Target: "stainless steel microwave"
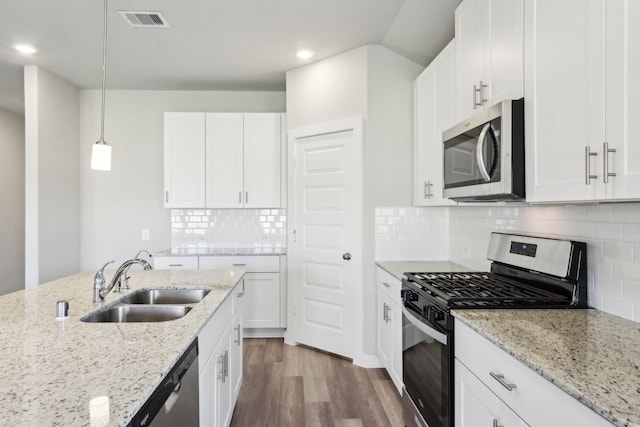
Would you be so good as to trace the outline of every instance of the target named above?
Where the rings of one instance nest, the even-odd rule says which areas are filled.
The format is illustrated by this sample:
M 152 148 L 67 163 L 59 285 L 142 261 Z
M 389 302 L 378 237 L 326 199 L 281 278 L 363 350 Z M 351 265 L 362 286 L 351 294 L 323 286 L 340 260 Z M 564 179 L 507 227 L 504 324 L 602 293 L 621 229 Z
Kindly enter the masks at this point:
M 444 196 L 459 201 L 512 201 L 525 200 L 524 115 L 524 99 L 503 101 L 475 115 L 454 127 L 443 132 L 443 176 Z

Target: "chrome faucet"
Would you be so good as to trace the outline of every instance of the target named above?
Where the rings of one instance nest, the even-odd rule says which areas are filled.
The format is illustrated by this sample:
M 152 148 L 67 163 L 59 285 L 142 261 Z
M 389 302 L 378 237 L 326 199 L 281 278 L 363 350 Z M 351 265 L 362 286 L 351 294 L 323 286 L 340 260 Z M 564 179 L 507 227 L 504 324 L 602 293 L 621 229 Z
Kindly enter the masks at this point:
M 125 269 L 118 282 L 116 290 L 113 291 L 116 292 L 120 292 L 121 289 L 129 289 L 128 278 L 129 280 L 128 271 L 130 267 L 130 266 Z M 141 249 L 143 250 L 139 250 L 133 259 L 135 260 L 137 259 L 141 259 L 140 256 L 142 253 L 146 253 L 150 258 L 152 256 L 150 252 L 145 249 Z
M 105 286 L 104 272 L 104 268 L 115 261 L 108 261 L 94 276 L 94 302 L 101 302 L 120 280 L 125 272 L 134 264 L 139 264 L 143 266 L 145 270 L 151 270 L 153 267 L 147 262 L 141 259 L 136 258 L 125 261 L 116 271 L 109 284 Z

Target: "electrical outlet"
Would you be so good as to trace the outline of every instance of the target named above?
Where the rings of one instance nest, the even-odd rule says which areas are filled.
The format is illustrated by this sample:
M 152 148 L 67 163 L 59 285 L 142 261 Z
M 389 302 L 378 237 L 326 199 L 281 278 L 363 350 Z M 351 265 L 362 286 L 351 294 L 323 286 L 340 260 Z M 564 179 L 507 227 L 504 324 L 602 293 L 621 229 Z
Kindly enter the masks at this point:
M 141 231 L 141 237 L 142 241 L 148 241 L 149 239 L 149 229 L 147 228 L 143 228 Z

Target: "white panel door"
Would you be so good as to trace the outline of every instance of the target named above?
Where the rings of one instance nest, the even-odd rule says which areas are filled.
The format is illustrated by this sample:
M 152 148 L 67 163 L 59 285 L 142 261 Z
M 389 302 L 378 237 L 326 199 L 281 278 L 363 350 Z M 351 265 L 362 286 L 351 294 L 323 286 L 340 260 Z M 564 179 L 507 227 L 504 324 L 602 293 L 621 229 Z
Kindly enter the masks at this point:
M 294 139 L 295 148 L 295 211 L 294 276 L 290 283 L 297 288 L 294 311 L 296 326 L 296 341 L 304 344 L 347 357 L 353 357 L 354 349 L 355 289 L 360 288 L 361 273 L 361 193 L 362 189 L 361 156 L 362 137 L 360 129 L 348 129 L 330 133 L 305 135 Z
M 244 114 L 244 208 L 275 208 L 280 207 L 281 173 L 280 165 L 281 153 L 281 114 L 277 113 Z
M 205 117 L 203 113 L 164 113 L 164 160 L 165 184 L 164 207 L 179 208 L 200 207 L 204 206 L 205 187 L 204 183 L 205 169 Z
M 225 208 L 242 208 L 243 202 L 243 113 L 207 113 L 206 118 L 206 207 Z

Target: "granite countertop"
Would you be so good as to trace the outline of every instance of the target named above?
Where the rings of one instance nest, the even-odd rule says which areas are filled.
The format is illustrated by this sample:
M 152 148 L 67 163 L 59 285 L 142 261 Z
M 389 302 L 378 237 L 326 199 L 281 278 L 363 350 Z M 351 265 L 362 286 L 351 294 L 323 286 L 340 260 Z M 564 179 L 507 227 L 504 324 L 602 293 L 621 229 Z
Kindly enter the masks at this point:
M 456 317 L 523 363 L 616 425 L 621 427 L 640 426 L 640 324 L 594 309 L 578 310 L 457 310 L 453 312 Z
M 376 261 L 376 264 L 383 269 L 400 280 L 403 278 L 403 273 L 408 272 L 469 272 L 475 270 L 450 261 Z
M 165 256 L 241 256 L 256 255 L 260 256 L 265 255 L 286 255 L 286 248 L 282 247 L 186 247 L 184 248 L 173 248 L 153 253 L 153 255 L 158 257 Z
M 0 341 L 2 369 L 0 376 L 0 415 L 3 425 L 20 426 L 110 426 L 125 425 L 139 409 L 195 338 L 200 330 L 244 274 L 244 270 L 162 270 L 140 271 L 131 269 L 129 282 L 132 290 L 151 287 L 189 287 L 209 288 L 213 290 L 183 318 L 167 322 L 149 323 L 87 323 L 80 321 L 81 317 L 121 298 L 124 294 L 110 293 L 101 305 L 92 303 L 93 292 L 92 283 L 94 272 L 81 273 L 43 284 L 35 288 L 0 296 Z M 69 317 L 62 320 L 56 320 L 56 300 L 69 300 Z M 104 273 L 109 281 L 113 272 Z

